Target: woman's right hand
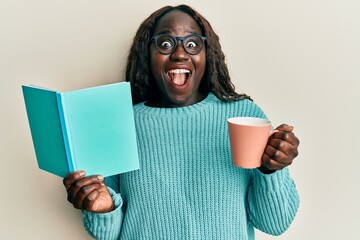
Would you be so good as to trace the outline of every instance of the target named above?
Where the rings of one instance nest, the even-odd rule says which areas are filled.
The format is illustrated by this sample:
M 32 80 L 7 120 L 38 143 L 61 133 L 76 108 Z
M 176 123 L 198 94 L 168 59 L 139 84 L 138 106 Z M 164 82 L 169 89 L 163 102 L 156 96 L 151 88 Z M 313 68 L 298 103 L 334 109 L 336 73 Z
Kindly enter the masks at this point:
M 81 171 L 76 171 L 69 174 L 64 178 L 63 182 L 68 194 L 68 201 L 73 204 L 74 208 L 88 211 L 92 212 L 103 213 L 112 211 L 114 208 L 114 204 L 106 185 L 103 181 L 103 176 L 99 175 L 90 176 L 86 177 L 86 172 L 79 170 Z

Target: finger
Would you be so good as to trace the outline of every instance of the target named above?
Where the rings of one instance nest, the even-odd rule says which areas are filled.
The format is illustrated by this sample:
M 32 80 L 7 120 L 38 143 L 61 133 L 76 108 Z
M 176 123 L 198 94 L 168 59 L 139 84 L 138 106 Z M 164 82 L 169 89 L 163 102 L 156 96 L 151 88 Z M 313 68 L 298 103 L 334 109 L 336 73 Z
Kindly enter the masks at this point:
M 265 148 L 265 152 L 269 157 L 270 159 L 280 163 L 282 164 L 289 165 L 289 160 L 290 158 L 283 152 L 277 149 L 270 145 L 269 145 Z
M 266 169 L 273 170 L 280 170 L 286 167 L 287 165 L 284 164 L 276 161 L 272 159 L 271 158 L 267 153 L 264 153 L 262 159 L 262 167 L 263 165 Z
M 84 205 L 84 198 L 85 200 L 88 196 L 90 194 L 95 190 L 99 190 L 102 186 L 101 184 L 97 183 L 89 185 L 88 185 L 81 188 L 76 195 L 73 202 L 73 206 L 78 209 L 83 209 Z
M 286 124 L 282 124 L 280 125 L 276 128 L 276 129 L 280 131 L 284 131 L 289 132 L 293 131 L 294 127 Z
M 100 191 L 96 189 L 94 189 L 91 193 L 87 195 L 83 202 L 83 206 L 84 210 L 92 211 L 96 211 L 98 209 L 94 209 L 94 205 L 96 201 L 100 195 Z
M 297 149 L 290 143 L 286 141 L 280 139 L 274 138 L 270 140 L 269 141 L 267 146 L 270 146 L 277 150 L 282 152 L 287 156 L 292 156 L 295 149 Z
M 94 184 L 98 184 L 102 183 L 103 179 L 104 178 L 100 175 L 93 175 L 95 176 L 85 177 L 77 181 L 72 184 L 68 191 L 68 201 L 72 203 L 73 203 L 76 196 L 81 188 L 85 186 Z
M 63 183 L 67 191 L 68 190 L 69 190 L 72 184 L 76 181 L 84 177 L 85 177 L 86 174 L 85 171 L 81 170 L 73 172 L 72 172 L 67 175 L 63 180 Z
M 289 143 L 294 146 L 297 146 L 299 142 L 297 138 L 294 134 L 293 132 L 280 131 L 275 133 L 271 136 L 273 137 L 268 140 L 277 139 L 283 140 Z

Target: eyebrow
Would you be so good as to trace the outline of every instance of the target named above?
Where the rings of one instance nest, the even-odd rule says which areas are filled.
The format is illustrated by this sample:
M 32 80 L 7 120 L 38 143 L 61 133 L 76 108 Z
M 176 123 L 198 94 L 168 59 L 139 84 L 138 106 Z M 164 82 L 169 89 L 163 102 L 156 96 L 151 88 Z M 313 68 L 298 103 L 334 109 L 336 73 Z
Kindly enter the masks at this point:
M 172 35 L 172 33 L 176 30 L 173 28 L 168 28 L 166 29 L 161 29 L 155 33 L 158 35 L 161 34 L 167 34 Z M 193 34 L 200 35 L 202 34 L 195 30 L 186 30 L 185 32 L 189 34 L 189 35 Z

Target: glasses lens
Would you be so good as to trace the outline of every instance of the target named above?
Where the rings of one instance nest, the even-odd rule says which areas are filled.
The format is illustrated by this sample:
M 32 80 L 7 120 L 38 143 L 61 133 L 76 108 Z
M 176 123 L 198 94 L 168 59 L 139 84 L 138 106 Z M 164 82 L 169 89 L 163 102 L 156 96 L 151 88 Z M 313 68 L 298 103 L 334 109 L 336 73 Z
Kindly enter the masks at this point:
M 201 50 L 203 46 L 203 40 L 198 36 L 190 36 L 184 40 L 184 47 L 186 51 L 190 54 L 198 54 Z
M 161 53 L 168 54 L 173 50 L 176 43 L 174 38 L 168 35 L 162 35 L 157 38 L 156 45 L 158 49 Z

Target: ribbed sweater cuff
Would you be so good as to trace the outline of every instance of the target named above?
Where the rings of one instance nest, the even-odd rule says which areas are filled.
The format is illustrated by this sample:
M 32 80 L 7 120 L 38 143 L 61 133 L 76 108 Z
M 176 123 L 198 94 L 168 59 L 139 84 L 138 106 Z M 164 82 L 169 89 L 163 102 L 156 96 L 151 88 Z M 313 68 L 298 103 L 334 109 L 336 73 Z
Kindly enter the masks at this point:
M 119 237 L 122 216 L 123 214 L 121 209 L 122 205 L 122 199 L 120 195 L 110 188 L 108 188 L 110 194 L 114 203 L 114 210 L 110 212 L 106 213 L 98 213 L 83 211 L 83 221 L 85 229 L 94 237 L 97 236 L 97 237 L 102 236 L 101 240 L 102 239 L 118 239 Z
M 255 170 L 254 175 L 254 192 L 249 197 L 251 203 L 252 201 L 251 209 L 252 215 L 251 217 L 253 222 L 258 229 L 272 235 L 279 235 L 288 229 L 296 214 L 299 204 L 299 200 L 294 183 L 289 174 L 289 171 L 287 168 L 270 174 L 264 174 L 258 170 Z
M 286 168 L 282 170 L 279 170 L 271 174 L 264 174 L 260 171 L 259 170 L 255 170 L 254 177 L 254 185 L 255 189 L 261 189 L 261 190 L 266 192 L 271 191 L 275 191 L 275 192 L 281 189 L 281 188 L 288 187 L 289 184 L 292 180 L 289 175 L 288 173 L 288 169 Z

